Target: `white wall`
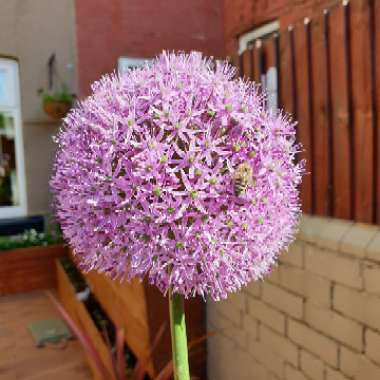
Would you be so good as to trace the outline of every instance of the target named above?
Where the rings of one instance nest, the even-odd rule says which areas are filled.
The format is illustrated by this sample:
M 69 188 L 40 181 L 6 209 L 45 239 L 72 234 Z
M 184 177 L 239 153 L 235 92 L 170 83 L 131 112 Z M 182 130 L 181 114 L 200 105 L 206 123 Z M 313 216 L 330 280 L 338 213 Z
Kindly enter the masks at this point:
M 47 61 L 52 53 L 56 53 L 58 72 L 62 80 L 69 86 L 72 91 L 77 92 L 75 16 L 75 5 L 73 0 L 0 0 L 0 55 L 8 55 L 18 58 L 20 65 L 20 75 L 24 141 L 28 208 L 28 215 L 47 214 L 49 210 L 49 200 L 48 181 L 50 176 L 55 147 L 52 141 L 52 136 L 57 132 L 59 124 L 51 121 L 42 111 L 41 100 L 37 93 L 38 89 L 42 87 L 47 87 Z

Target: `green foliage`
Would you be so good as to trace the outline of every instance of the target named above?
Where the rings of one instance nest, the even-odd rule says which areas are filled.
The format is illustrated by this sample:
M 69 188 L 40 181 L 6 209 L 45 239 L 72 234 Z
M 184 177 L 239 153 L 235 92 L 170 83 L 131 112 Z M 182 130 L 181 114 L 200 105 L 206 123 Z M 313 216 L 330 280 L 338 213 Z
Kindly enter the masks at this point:
M 38 233 L 35 229 L 30 229 L 19 235 L 11 236 L 0 237 L 0 251 L 11 250 L 20 248 L 24 248 L 36 246 L 45 246 L 62 243 L 62 239 L 61 236 L 48 233 Z
M 0 166 L 0 206 L 4 206 L 10 204 L 8 203 L 12 203 L 12 193 L 11 176 L 6 174 L 6 170 L 2 168 L 1 164 Z M 0 244 L 0 250 L 1 248 L 1 242 Z
M 69 92 L 66 86 L 63 86 L 61 90 L 51 93 L 44 92 L 41 94 L 42 98 L 43 105 L 44 105 L 51 102 L 62 102 L 70 105 L 72 104 L 74 100 L 74 96 Z
M 0 112 L 0 129 L 4 129 L 5 127 L 5 118 L 4 114 Z

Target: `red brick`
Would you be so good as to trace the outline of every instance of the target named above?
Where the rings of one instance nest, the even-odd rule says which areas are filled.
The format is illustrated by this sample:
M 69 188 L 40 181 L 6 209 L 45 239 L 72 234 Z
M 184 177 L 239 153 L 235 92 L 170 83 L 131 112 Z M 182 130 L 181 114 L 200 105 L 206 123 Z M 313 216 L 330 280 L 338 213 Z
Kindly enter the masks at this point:
M 80 89 L 82 94 L 88 93 L 90 84 L 105 73 L 113 71 L 116 67 L 118 57 L 127 55 L 133 57 L 153 57 L 164 49 L 189 51 L 194 50 L 202 51 L 208 55 L 224 57 L 223 2 L 219 0 L 201 0 L 185 1 L 167 0 L 158 4 L 155 0 L 131 0 L 127 1 L 117 0 L 110 1 L 100 0 L 81 0 L 76 2 L 76 23 Z

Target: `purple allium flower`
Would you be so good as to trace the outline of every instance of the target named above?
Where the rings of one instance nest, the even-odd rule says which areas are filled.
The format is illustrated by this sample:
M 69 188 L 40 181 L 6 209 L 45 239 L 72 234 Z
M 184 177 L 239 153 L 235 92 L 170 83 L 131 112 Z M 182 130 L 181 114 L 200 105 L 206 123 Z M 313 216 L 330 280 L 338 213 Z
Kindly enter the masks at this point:
M 172 285 L 173 291 L 187 296 L 209 295 L 214 299 L 224 298 L 252 280 L 260 279 L 270 271 L 280 253 L 293 239 L 300 214 L 300 207 L 297 189 L 303 173 L 303 163 L 295 164 L 295 156 L 300 148 L 296 143 L 294 125 L 286 115 L 267 110 L 265 97 L 260 95 L 255 84 L 235 78 L 235 69 L 227 64 L 203 58 L 200 53 L 172 54 L 165 52 L 150 64 L 130 71 L 123 76 L 107 75 L 93 85 L 93 94 L 69 114 L 57 139 L 59 146 L 51 185 L 55 198 L 55 207 L 65 237 L 73 248 L 84 270 L 98 270 L 116 278 L 148 277 L 163 293 Z M 236 178 L 241 165 L 246 168 L 246 178 Z

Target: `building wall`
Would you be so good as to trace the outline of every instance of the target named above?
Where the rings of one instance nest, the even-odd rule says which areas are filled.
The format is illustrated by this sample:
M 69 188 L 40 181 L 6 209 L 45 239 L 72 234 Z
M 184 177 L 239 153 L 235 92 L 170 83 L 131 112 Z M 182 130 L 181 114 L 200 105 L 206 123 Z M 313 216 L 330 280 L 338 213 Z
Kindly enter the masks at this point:
M 302 219 L 300 234 L 288 253 L 281 255 L 279 265 L 265 281 L 253 283 L 224 302 L 208 302 L 208 329 L 217 332 L 216 336 L 209 339 L 208 356 L 209 380 L 247 379 L 252 380 L 375 380 L 380 378 L 380 231 L 379 227 L 333 219 L 306 216 Z
M 199 50 L 206 54 L 220 57 L 224 55 L 223 26 L 223 5 L 222 0 L 202 0 L 184 1 L 168 0 L 160 2 L 153 0 L 131 0 L 127 1 L 117 0 L 112 1 L 102 0 L 76 0 L 80 89 L 82 94 L 88 94 L 91 83 L 99 78 L 102 74 L 113 71 L 116 67 L 118 57 L 126 56 L 150 58 L 160 53 L 163 49 L 174 50 Z
M 62 81 L 66 83 L 73 92 L 77 92 L 77 77 L 79 77 L 81 95 L 89 94 L 90 84 L 103 74 L 115 70 L 118 56 L 152 57 L 164 49 L 183 50 L 199 50 L 208 55 L 224 56 L 222 4 L 222 0 L 184 2 L 168 1 L 158 6 L 155 1 L 87 0 L 16 0 L 12 1 L 0 0 L 0 54 L 13 56 L 19 59 L 20 66 L 24 145 L 27 184 L 28 214 L 48 214 L 50 199 L 48 186 L 55 149 L 51 137 L 57 133 L 60 124 L 51 121 L 45 116 L 41 108 L 41 100 L 37 93 L 38 89 L 47 86 L 47 61 L 50 55 L 55 52 L 57 57 L 58 72 Z M 77 50 L 79 58 L 79 66 L 77 71 Z
M 41 107 L 41 100 L 38 94 L 38 88 L 47 87 L 47 61 L 52 53 L 56 53 L 58 70 L 61 80 L 67 84 L 72 91 L 76 93 L 76 50 L 74 0 L 0 0 L 0 54 L 18 57 L 20 68 L 20 75 L 24 144 L 28 206 L 28 214 L 32 215 L 49 213 L 49 198 L 48 181 L 50 176 L 55 147 L 51 137 L 58 131 L 59 123 L 52 122 L 44 114 Z

